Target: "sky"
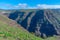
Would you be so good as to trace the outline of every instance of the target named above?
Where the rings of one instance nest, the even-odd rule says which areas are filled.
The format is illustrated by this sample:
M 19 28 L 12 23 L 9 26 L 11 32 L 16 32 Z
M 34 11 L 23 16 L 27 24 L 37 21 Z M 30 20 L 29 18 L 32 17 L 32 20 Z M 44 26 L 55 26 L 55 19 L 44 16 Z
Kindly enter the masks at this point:
M 39 8 L 37 9 L 42 8 L 40 9 L 46 8 L 44 9 L 49 8 L 60 8 L 60 0 L 0 0 L 0 9 L 35 9 Z

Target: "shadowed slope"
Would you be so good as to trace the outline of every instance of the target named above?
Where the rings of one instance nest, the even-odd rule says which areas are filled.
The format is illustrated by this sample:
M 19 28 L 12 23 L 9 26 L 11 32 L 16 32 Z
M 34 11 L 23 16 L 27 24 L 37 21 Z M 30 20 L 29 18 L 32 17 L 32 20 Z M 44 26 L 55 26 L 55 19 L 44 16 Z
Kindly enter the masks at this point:
M 52 17 L 49 16 L 53 16 L 53 15 L 50 15 L 50 14 L 53 14 L 48 11 L 45 10 L 34 10 L 34 11 L 29 11 L 29 12 L 28 11 L 15 11 L 14 13 L 11 13 L 9 16 L 10 19 L 16 20 L 18 24 L 19 24 L 30 32 L 32 32 L 35 33 L 35 35 L 39 36 L 44 37 L 45 35 L 46 37 L 53 36 L 53 35 L 58 35 L 58 33 L 57 32 L 58 30 L 56 30 L 56 26 L 54 26 L 54 22 L 51 23 L 51 22 L 50 22 L 51 20 L 53 20 L 53 21 L 57 19 L 52 19 Z M 53 18 L 55 18 L 55 16 Z M 12 15 L 12 14 L 14 14 Z M 12 17 L 12 16 L 14 16 Z M 14 18 L 16 18 L 14 19 Z M 49 12 L 49 13 L 48 12 Z M 15 15 L 16 14 L 16 15 Z M 49 15 L 48 14 L 49 14 Z M 22 16 L 21 15 L 22 15 Z M 50 18 L 49 17 L 50 17 Z M 48 19 L 49 18 L 49 19 Z M 17 20 L 16 19 L 17 19 Z M 49 20 L 50 20 L 50 21 Z

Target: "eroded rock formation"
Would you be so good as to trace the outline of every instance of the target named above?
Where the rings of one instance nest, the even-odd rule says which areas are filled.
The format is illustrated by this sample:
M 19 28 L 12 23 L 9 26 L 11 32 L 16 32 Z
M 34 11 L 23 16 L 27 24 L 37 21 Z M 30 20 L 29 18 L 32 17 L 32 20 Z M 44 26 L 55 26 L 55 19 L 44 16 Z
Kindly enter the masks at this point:
M 19 24 L 24 27 L 25 29 L 28 30 L 29 32 L 32 32 L 35 33 L 36 36 L 41 36 L 41 37 L 49 37 L 49 36 L 60 35 L 60 24 L 59 23 L 60 23 L 60 21 L 59 21 L 59 16 L 58 16 L 60 13 L 59 10 L 56 9 L 55 10 L 52 9 L 52 10 L 34 10 L 34 11 L 32 10 L 32 11 L 31 10 L 29 12 L 26 10 L 26 11 L 15 11 L 15 12 L 11 12 L 8 17 L 9 18 L 16 21 Z M 57 11 L 56 10 L 57 10 Z

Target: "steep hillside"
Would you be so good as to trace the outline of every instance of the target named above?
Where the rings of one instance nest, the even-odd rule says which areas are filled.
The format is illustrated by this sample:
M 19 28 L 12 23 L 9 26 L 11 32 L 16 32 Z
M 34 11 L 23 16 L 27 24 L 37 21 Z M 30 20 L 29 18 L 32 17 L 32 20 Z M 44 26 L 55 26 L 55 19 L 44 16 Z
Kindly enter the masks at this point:
M 30 32 L 36 33 L 35 34 L 35 35 L 41 37 L 39 36 L 44 37 L 48 37 L 56 35 L 60 35 L 60 20 L 58 15 L 60 15 L 59 9 L 55 9 L 47 10 L 49 9 L 45 10 L 37 10 L 29 9 L 31 10 L 27 9 L 29 10 L 18 10 L 20 11 L 16 10 L 15 12 L 11 12 L 8 17 L 9 18 L 14 20 L 23 27 Z
M 6 17 L 2 15 L 0 15 L 0 40 L 42 40 L 42 39 L 35 36 L 31 34 L 19 25 L 14 21 L 9 19 Z
M 56 23 L 54 24 L 55 21 L 53 22 L 53 21 L 51 21 L 51 18 L 52 20 L 57 20 L 55 18 L 56 17 L 58 19 L 59 19 L 58 16 L 55 16 L 56 15 L 60 14 L 58 13 L 58 14 L 55 12 L 56 14 L 54 15 L 55 17 L 52 17 L 52 15 L 51 14 L 48 14 L 48 12 L 50 13 L 51 12 L 50 10 L 48 11 L 48 10 L 44 11 L 43 10 L 29 10 L 28 13 L 25 13 L 25 12 L 27 12 L 25 9 L 24 12 L 22 11 L 20 12 L 20 11 L 14 11 L 14 12 L 11 12 L 11 14 L 8 12 L 10 15 L 8 16 L 9 18 L 6 17 L 5 15 L 5 13 L 3 13 L 4 15 L 2 15 L 2 13 L 0 14 L 0 40 L 59 40 L 60 39 L 60 36 L 57 36 L 55 35 L 57 33 L 57 30 L 55 30 L 55 26 L 50 25 L 53 24 L 53 25 L 58 25 Z M 28 26 L 30 26 L 31 25 L 30 31 L 28 30 L 29 28 Z M 43 39 L 41 38 L 42 37 L 44 36 L 46 39 Z M 46 38 L 46 36 L 51 36 L 51 37 Z M 29 32 L 32 32 L 33 33 L 33 35 L 30 33 Z M 17 16 L 17 17 L 16 16 L 17 14 L 19 14 L 19 16 Z M 41 36 L 41 37 L 36 37 L 36 36 Z M 36 36 L 34 36 L 34 32 Z M 44 12 L 45 14 L 42 13 Z M 22 15 L 24 13 L 24 15 Z M 44 21 L 42 21 L 44 19 Z M 18 25 L 17 23 L 19 23 Z M 42 23 L 44 23 L 43 25 Z M 36 26 L 36 24 L 38 25 Z M 26 25 L 28 25 L 27 27 Z M 40 25 L 42 25 L 41 27 Z M 25 29 L 27 29 L 26 31 Z M 54 36 L 52 36 L 53 34 Z M 53 12 L 52 13 L 54 14 Z M 7 12 L 6 15 L 7 15 Z M 51 16 L 48 15 L 51 15 Z M 16 20 L 15 17 L 16 17 Z M 8 19 L 11 18 L 11 19 Z M 41 20 L 41 21 L 38 21 Z M 26 15 L 24 16 L 24 15 Z M 51 17 L 49 18 L 49 17 Z M 29 19 L 29 18 L 31 18 Z M 12 20 L 12 19 L 14 19 Z M 40 19 L 38 20 L 38 19 Z M 31 21 L 31 20 L 33 20 Z M 16 21 L 18 21 L 16 22 Z M 23 23 L 21 24 L 21 23 Z M 20 26 L 20 25 L 22 25 Z M 35 28 L 33 29 L 33 28 Z M 58 30 L 58 31 L 60 31 Z M 41 33 L 41 35 L 40 34 Z M 44 34 L 44 33 L 46 33 Z M 39 13 L 40 13 L 40 14 Z M 44 15 L 44 16 L 43 16 Z M 53 19 L 52 18 L 53 18 Z M 28 19 L 28 20 L 27 19 Z M 15 21 L 14 21 L 15 20 Z M 19 22 L 20 21 L 20 22 Z M 27 22 L 28 22 L 28 23 Z M 27 24 L 26 23 L 27 23 Z M 20 25 L 19 25 L 20 24 Z M 47 24 L 48 24 L 48 25 Z M 24 27 L 24 28 L 23 28 Z M 26 28 L 25 28 L 26 27 Z M 52 27 L 52 28 L 51 28 Z M 58 27 L 57 27 L 58 28 Z M 25 29 L 24 29 L 25 28 Z M 36 29 L 37 28 L 37 29 Z M 28 30 L 28 31 L 27 31 Z M 40 31 L 39 30 L 40 30 Z M 29 32 L 28 32 L 29 31 Z M 36 32 L 35 32 L 36 31 Z M 55 32 L 56 32 L 56 33 Z

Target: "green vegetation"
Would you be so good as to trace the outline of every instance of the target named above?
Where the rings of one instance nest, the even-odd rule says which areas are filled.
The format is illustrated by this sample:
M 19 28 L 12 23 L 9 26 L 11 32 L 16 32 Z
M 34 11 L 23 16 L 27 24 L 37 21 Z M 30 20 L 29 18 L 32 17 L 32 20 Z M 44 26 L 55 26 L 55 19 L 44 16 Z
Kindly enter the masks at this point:
M 31 34 L 27 31 L 22 28 L 23 27 L 18 27 L 14 25 L 12 26 L 8 25 L 10 24 L 5 22 L 11 21 L 10 20 L 9 21 L 7 17 L 5 21 L 4 22 L 5 16 L 4 19 L 1 15 L 0 17 L 1 21 L 0 19 L 0 40 L 42 40 L 42 39 L 35 36 Z M 2 17 L 3 18 L 1 18 L 1 17 Z
M 40 40 L 40 38 L 38 38 L 33 35 L 32 35 L 26 31 L 23 30 L 23 29 L 16 27 L 12 27 L 6 24 L 1 21 L 0 22 L 0 40 L 4 39 L 9 40 L 18 40 L 16 39 L 23 40 Z
M 0 40 L 57 40 L 56 37 L 52 37 L 45 39 L 40 38 L 35 36 L 31 34 L 23 28 L 20 26 L 18 28 L 17 24 L 13 25 L 8 24 L 11 23 L 9 22 L 13 23 L 11 20 L 1 15 L 0 16 Z

